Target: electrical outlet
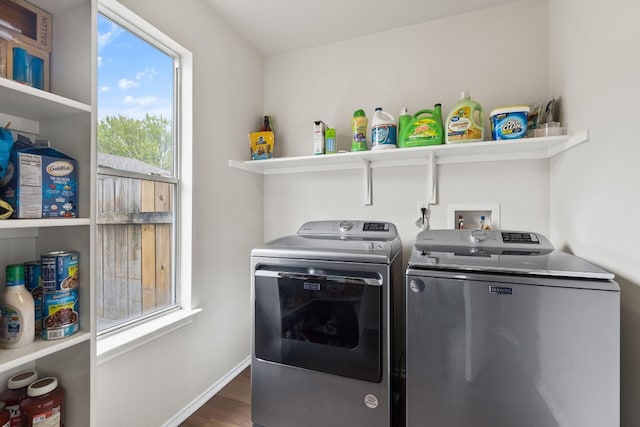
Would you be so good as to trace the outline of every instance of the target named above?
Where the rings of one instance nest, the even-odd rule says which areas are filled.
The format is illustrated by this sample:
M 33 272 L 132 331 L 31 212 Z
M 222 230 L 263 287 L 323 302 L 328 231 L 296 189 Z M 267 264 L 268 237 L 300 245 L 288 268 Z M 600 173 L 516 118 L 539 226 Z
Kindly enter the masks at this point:
M 422 208 L 428 209 L 429 207 L 428 201 L 424 200 L 422 200 L 417 202 L 417 208 L 420 213 L 421 211 Z

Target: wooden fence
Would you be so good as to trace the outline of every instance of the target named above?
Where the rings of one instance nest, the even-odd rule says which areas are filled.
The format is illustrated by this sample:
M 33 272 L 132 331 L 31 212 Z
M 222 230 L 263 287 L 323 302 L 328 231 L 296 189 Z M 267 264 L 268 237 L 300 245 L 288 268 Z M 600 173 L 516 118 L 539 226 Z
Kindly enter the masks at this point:
M 173 186 L 168 183 L 98 174 L 97 198 L 97 234 L 96 238 L 97 304 L 98 329 L 102 330 L 109 326 L 173 304 L 172 265 L 173 214 L 172 210 Z

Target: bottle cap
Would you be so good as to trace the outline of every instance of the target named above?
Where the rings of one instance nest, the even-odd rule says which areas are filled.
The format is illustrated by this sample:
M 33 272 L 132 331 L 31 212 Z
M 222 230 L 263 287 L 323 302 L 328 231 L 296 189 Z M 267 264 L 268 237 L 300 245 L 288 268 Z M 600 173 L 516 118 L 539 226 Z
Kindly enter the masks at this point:
M 21 264 L 14 264 L 6 266 L 6 286 L 17 286 L 25 284 L 24 273 L 24 266 Z
M 376 106 L 375 111 L 382 111 L 382 107 L 377 107 Z
M 355 111 L 353 116 L 356 117 L 365 117 L 365 113 L 364 110 L 360 109 L 356 111 Z
M 400 112 L 400 115 L 404 115 L 408 114 L 408 111 L 407 107 L 403 107 Z
M 58 384 L 57 378 L 53 377 L 46 377 L 35 382 L 30 385 L 27 390 L 27 395 L 31 397 L 41 396 L 52 391 L 57 388 Z
M 461 92 L 460 99 L 470 99 L 469 91 L 465 89 L 465 90 Z
M 18 389 L 23 388 L 28 386 L 34 382 L 38 379 L 38 373 L 35 371 L 28 371 L 19 373 L 9 378 L 7 387 L 10 389 Z

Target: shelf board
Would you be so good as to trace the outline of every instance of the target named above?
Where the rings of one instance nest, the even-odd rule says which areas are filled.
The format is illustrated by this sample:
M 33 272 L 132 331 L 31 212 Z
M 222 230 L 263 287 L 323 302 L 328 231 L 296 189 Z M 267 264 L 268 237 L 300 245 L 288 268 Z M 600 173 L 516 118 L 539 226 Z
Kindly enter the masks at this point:
M 88 218 L 42 218 L 40 219 L 14 219 L 0 220 L 0 230 L 7 229 L 27 229 L 34 228 L 57 227 L 82 226 L 86 226 L 91 224 L 91 220 Z
M 90 340 L 92 335 L 90 332 L 81 330 L 70 337 L 58 340 L 52 340 L 48 341 L 37 338 L 32 344 L 16 349 L 0 349 L 0 372 L 7 371 L 38 359 L 55 353 L 83 342 Z
M 26 119 L 37 121 L 44 121 L 85 113 L 91 113 L 92 106 L 48 92 L 30 87 L 5 78 L 0 78 L 0 99 L 2 99 L 2 112 Z M 0 126 L 4 126 L 3 122 Z
M 381 167 L 427 165 L 430 161 L 430 156 L 433 155 L 435 164 L 443 164 L 530 159 L 548 159 L 589 139 L 589 130 L 570 136 L 559 136 L 521 139 L 508 141 L 487 141 L 471 143 L 446 144 L 430 146 L 385 150 L 341 153 L 326 155 L 294 157 L 249 161 L 229 161 L 230 167 L 264 175 L 348 169 L 362 169 L 365 164 L 372 168 Z

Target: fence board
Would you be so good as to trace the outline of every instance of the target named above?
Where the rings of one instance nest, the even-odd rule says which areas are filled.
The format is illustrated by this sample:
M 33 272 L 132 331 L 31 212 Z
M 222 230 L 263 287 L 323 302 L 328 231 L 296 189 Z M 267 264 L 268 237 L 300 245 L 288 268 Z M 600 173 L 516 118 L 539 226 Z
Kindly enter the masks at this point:
M 142 311 L 146 312 L 154 310 L 156 306 L 156 257 L 155 224 L 142 225 L 141 237 L 142 241 Z M 146 180 L 141 182 L 141 212 L 151 212 L 155 211 L 155 182 Z
M 171 303 L 172 290 L 171 289 L 172 282 L 171 277 L 172 266 L 171 265 L 171 247 L 172 231 L 170 225 L 156 225 L 156 304 L 159 306 L 165 306 Z M 155 211 L 171 211 L 171 194 L 172 186 L 167 183 L 155 182 Z
M 104 317 L 104 306 L 103 291 L 104 287 L 103 278 L 103 263 L 102 256 L 103 236 L 102 227 L 98 225 L 96 232 L 96 243 L 95 243 L 97 251 L 95 258 L 96 278 L 96 314 L 98 318 Z M 103 196 L 104 181 L 104 177 L 98 176 L 97 182 L 96 197 L 98 206 L 97 210 L 99 214 L 104 207 Z

